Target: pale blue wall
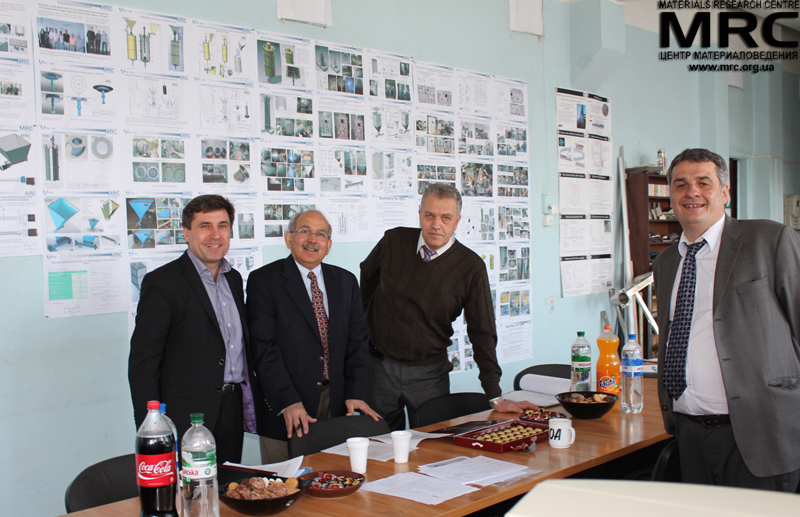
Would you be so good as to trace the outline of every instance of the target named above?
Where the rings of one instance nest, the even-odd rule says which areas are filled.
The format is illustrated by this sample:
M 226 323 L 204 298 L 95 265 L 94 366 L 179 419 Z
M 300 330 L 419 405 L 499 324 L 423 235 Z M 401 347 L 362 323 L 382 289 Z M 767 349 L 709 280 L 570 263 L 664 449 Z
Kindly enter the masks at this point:
M 275 0 L 217 2 L 190 0 L 116 0 L 116 4 L 401 53 L 415 58 L 528 81 L 534 254 L 532 258 L 533 360 L 504 366 L 503 389 L 510 389 L 514 373 L 531 363 L 565 362 L 576 330 L 586 330 L 590 337 L 600 332 L 600 311 L 609 309 L 606 295 L 561 299 L 558 263 L 558 229 L 538 226 L 542 193 L 558 198 L 553 88 L 570 85 L 570 10 L 579 6 L 544 0 L 545 38 L 510 32 L 507 0 L 406 0 L 400 1 L 334 0 L 333 27 L 326 29 L 277 21 Z M 0 391 L 0 455 L 11 468 L 0 470 L 0 497 L 5 515 L 54 515 L 63 513 L 63 491 L 82 467 L 112 456 L 131 453 L 135 434 L 127 382 L 127 316 L 123 314 L 44 320 L 41 258 L 0 259 L 4 274 L 0 284 Z M 783 109 L 794 119 L 789 121 L 768 102 L 766 117 L 754 115 L 752 81 L 747 77 L 745 91 L 720 89 L 716 80 L 702 84 L 698 74 L 689 74 L 683 64 L 657 61 L 657 34 L 626 25 L 626 54 L 595 93 L 611 98 L 613 113 L 614 159 L 623 145 L 629 165 L 654 162 L 657 148 L 665 148 L 670 158 L 686 147 L 701 145 L 708 137 L 700 130 L 714 120 L 730 124 L 730 149 L 715 149 L 723 155 L 752 155 L 755 136 L 777 127 L 784 131 L 783 145 L 795 163 L 798 159 L 798 107 L 787 99 L 792 77 L 796 88 L 798 77 L 787 74 L 772 83 Z M 372 247 L 368 244 L 336 244 L 328 260 L 358 274 L 358 264 Z M 475 371 L 453 376 L 453 391 L 480 391 Z M 284 257 L 288 250 L 278 245 L 263 248 L 265 262 Z M 246 442 L 245 462 L 257 463 L 257 443 L 253 438 Z M 560 297 L 554 313 L 548 312 L 547 297 Z M 713 141 L 727 141 L 716 134 Z

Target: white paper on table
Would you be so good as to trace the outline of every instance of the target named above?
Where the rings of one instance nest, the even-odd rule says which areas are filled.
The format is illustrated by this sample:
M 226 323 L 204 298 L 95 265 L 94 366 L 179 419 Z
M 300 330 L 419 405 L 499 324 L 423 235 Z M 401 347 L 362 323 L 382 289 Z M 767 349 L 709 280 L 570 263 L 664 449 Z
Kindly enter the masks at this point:
M 482 486 L 489 486 L 498 483 L 508 483 L 541 473 L 542 470 L 526 469 L 524 470 L 516 471 L 506 474 L 502 474 L 498 476 L 484 479 L 479 482 L 473 483 L 474 484 Z
M 555 398 L 556 394 L 565 392 L 570 390 L 571 381 L 569 379 L 533 374 L 526 374 L 520 380 L 520 386 L 521 390 L 507 393 L 502 395 L 505 399 L 518 402 L 526 400 L 540 406 L 551 406 L 559 403 Z
M 451 433 L 430 433 L 413 430 L 408 430 L 411 432 L 410 445 L 410 450 L 417 449 L 421 440 L 438 438 L 450 436 L 453 434 Z M 387 434 L 370 437 L 370 440 L 375 440 L 392 445 L 392 440 L 391 433 L 387 433 Z
M 246 465 L 228 462 L 224 462 L 223 466 L 232 466 L 274 472 L 279 476 L 284 477 L 290 477 L 295 476 L 301 466 L 304 456 L 299 456 L 286 461 L 278 463 L 261 465 Z
M 395 475 L 375 481 L 364 483 L 362 490 L 398 497 L 425 504 L 434 505 L 459 496 L 478 490 L 477 488 L 471 487 L 434 478 L 417 473 L 409 472 Z
M 498 478 L 504 475 L 511 478 L 511 474 L 526 469 L 528 466 L 503 461 L 481 456 L 466 458 L 460 461 L 448 461 L 425 465 L 419 467 L 420 472 L 424 473 L 437 478 L 461 484 L 476 483 L 492 478 Z
M 368 459 L 380 461 L 387 461 L 394 458 L 393 445 L 380 442 L 374 442 L 370 441 L 368 452 Z M 341 455 L 349 457 L 349 451 L 345 443 L 320 451 L 323 452 Z M 410 447 L 410 451 L 415 449 L 418 447 Z

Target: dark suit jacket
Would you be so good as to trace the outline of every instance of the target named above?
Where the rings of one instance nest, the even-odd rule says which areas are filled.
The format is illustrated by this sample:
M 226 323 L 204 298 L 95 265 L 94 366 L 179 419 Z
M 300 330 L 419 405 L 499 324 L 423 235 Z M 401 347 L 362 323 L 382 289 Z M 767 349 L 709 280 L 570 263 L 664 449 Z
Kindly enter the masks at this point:
M 225 346 L 216 316 L 199 274 L 188 254 L 184 253 L 180 258 L 152 271 L 144 277 L 137 312 L 135 329 L 132 336 L 129 363 L 129 380 L 137 429 L 147 414 L 146 404 L 150 399 L 167 403 L 167 413 L 177 426 L 179 439 L 190 426 L 190 413 L 202 412 L 207 427 L 212 428 L 216 422 L 222 394 L 218 389 L 224 382 Z M 254 364 L 249 351 L 249 337 L 246 319 L 242 278 L 238 271 L 233 269 L 225 275 L 238 308 L 242 324 L 257 421 L 261 420 L 266 412 L 250 365 Z
M 773 221 L 751 220 L 740 221 L 726 216 L 715 274 L 713 301 L 714 334 L 736 443 L 749 470 L 758 477 L 782 474 L 800 468 L 800 240 L 794 230 Z M 669 335 L 669 309 L 673 286 L 681 258 L 676 243 L 657 256 L 654 269 L 658 306 L 659 343 L 667 343 Z M 666 430 L 674 435 L 675 423 L 671 399 L 663 387 L 663 373 L 666 348 L 658 357 L 659 397 Z
M 316 417 L 323 378 L 323 348 L 312 304 L 299 270 L 293 258 L 289 256 L 260 268 L 249 275 L 247 290 L 248 317 L 255 368 L 270 411 L 265 436 L 286 441 L 285 419 L 279 413 L 288 406 L 301 401 L 310 416 Z M 328 301 L 329 327 L 329 346 L 330 410 L 333 417 L 346 415 L 345 400 L 350 399 L 366 400 L 368 377 L 368 353 L 369 331 L 363 311 L 359 287 L 355 276 L 344 269 L 322 263 L 322 270 Z

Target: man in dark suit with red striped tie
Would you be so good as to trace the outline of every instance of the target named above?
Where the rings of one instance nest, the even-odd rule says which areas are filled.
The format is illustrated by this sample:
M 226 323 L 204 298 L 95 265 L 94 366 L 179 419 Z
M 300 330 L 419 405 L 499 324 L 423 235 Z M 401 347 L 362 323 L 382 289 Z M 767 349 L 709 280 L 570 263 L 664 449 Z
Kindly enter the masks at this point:
M 359 287 L 355 275 L 341 268 L 321 263 L 332 247 L 330 224 L 319 211 L 306 211 L 293 216 L 284 237 L 292 255 L 255 270 L 248 278 L 247 295 L 248 318 L 256 373 L 270 409 L 266 432 L 261 437 L 262 462 L 271 463 L 288 459 L 287 442 L 293 435 L 301 436 L 309 431 L 308 425 L 321 418 L 351 415 L 356 411 L 372 416 L 376 421 L 380 417 L 366 404 L 369 357 L 369 330 L 363 310 Z

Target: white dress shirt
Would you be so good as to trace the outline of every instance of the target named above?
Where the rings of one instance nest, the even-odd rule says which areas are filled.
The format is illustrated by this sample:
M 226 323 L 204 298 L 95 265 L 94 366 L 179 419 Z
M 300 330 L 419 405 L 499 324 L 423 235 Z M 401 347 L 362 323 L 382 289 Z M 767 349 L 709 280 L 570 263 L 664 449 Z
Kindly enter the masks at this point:
M 727 398 L 721 371 L 715 340 L 713 321 L 713 298 L 716 266 L 725 218 L 724 215 L 700 237 L 695 242 L 706 241 L 706 245 L 696 254 L 696 277 L 695 300 L 686 358 L 686 375 L 687 387 L 683 394 L 673 403 L 673 411 L 690 415 L 705 415 L 728 414 Z M 670 303 L 670 323 L 673 319 L 677 296 L 687 245 L 691 244 L 683 233 L 679 243 L 681 259 L 674 283 Z
M 455 240 L 455 236 L 453 234 L 447 243 L 437 250 L 435 250 L 435 254 L 432 256 L 430 260 L 434 260 L 435 259 L 446 252 L 453 245 Z M 424 260 L 425 254 L 421 246 L 426 245 L 424 238 L 420 230 L 420 236 L 418 242 L 417 248 L 417 252 Z

